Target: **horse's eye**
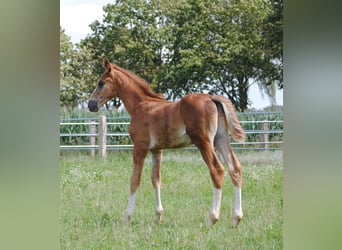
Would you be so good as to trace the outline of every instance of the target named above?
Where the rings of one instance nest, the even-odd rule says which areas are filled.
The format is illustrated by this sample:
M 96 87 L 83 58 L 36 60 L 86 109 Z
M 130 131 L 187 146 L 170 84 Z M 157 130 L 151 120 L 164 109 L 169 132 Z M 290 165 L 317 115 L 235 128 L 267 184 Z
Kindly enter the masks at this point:
M 101 80 L 98 82 L 98 87 L 101 88 L 103 87 L 105 83 Z

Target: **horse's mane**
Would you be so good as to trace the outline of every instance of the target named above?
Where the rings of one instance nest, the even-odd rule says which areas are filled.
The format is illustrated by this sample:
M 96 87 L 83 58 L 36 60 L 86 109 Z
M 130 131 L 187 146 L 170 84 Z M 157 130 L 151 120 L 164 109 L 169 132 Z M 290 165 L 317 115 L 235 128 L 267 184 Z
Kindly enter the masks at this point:
M 112 64 L 114 68 L 124 74 L 135 82 L 135 83 L 143 92 L 145 94 L 150 97 L 155 98 L 162 100 L 165 100 L 165 98 L 162 93 L 157 93 L 153 92 L 148 83 L 142 78 L 138 76 L 132 72 L 121 67 L 115 64 Z

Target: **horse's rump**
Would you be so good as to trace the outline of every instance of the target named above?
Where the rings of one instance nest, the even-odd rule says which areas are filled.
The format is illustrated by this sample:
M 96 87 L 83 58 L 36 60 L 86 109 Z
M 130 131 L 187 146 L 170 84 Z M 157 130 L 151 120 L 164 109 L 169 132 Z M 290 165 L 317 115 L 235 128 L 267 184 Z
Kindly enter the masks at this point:
M 222 96 L 214 95 L 216 96 L 212 96 L 212 100 L 214 101 L 217 106 L 219 114 L 221 112 L 223 113 L 218 115 L 223 115 L 225 118 L 226 126 L 231 133 L 233 137 L 236 141 L 241 142 L 245 141 L 246 137 L 245 133 L 239 121 L 237 116 L 233 105 L 230 100 Z
M 182 98 L 180 103 L 181 107 L 180 111 L 181 111 L 184 122 L 187 128 L 192 130 L 191 132 L 195 134 L 202 132 L 195 129 L 204 129 L 208 131 L 212 129 L 218 130 L 224 129 L 227 133 L 230 132 L 235 140 L 239 142 L 245 141 L 245 133 L 240 123 L 236 114 L 235 109 L 233 105 L 230 100 L 223 96 L 218 95 L 214 95 L 194 93 L 195 94 L 190 94 Z M 223 120 L 216 125 L 216 123 L 219 119 Z M 219 128 L 215 126 L 224 126 L 224 128 Z M 190 133 L 189 129 L 187 132 Z

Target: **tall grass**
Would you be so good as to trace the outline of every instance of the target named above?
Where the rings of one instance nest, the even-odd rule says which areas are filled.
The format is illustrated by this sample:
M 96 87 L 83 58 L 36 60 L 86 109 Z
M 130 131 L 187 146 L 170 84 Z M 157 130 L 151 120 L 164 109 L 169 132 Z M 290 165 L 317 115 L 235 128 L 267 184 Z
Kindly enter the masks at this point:
M 163 221 L 159 224 L 154 222 L 155 194 L 150 180 L 151 166 L 150 156 L 146 160 L 141 183 L 138 191 L 135 211 L 131 221 L 128 225 L 123 219 L 129 193 L 129 184 L 132 168 L 132 159 L 130 153 L 124 152 L 111 152 L 105 160 L 90 157 L 83 154 L 73 154 L 63 153 L 60 160 L 61 170 L 61 249 L 68 249 L 249 249 L 282 249 L 282 185 L 283 175 L 281 151 L 271 152 L 249 152 L 239 153 L 238 156 L 244 167 L 243 204 L 244 217 L 237 229 L 232 229 L 230 216 L 234 204 L 234 194 L 229 175 L 225 175 L 220 220 L 213 226 L 208 228 L 206 224 L 212 200 L 212 186 L 208 171 L 197 151 L 170 151 L 164 153 L 162 168 L 162 198 L 164 210 Z

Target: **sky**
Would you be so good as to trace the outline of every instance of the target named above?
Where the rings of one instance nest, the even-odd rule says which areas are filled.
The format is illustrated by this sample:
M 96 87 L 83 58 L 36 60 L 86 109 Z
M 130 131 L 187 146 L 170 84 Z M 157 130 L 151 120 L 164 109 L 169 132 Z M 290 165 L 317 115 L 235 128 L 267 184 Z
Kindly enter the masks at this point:
M 87 36 L 87 34 L 91 34 L 91 30 L 89 26 L 93 21 L 97 20 L 102 21 L 103 13 L 102 7 L 107 4 L 114 2 L 109 0 L 60 0 L 60 23 L 61 27 L 65 30 L 66 35 L 68 35 L 73 43 L 79 43 L 79 41 Z M 261 109 L 270 105 L 270 101 L 266 94 L 262 94 L 256 84 L 255 84 L 250 87 L 248 95 L 252 103 L 249 108 Z M 277 90 L 276 95 L 276 104 L 283 105 L 283 90 Z

